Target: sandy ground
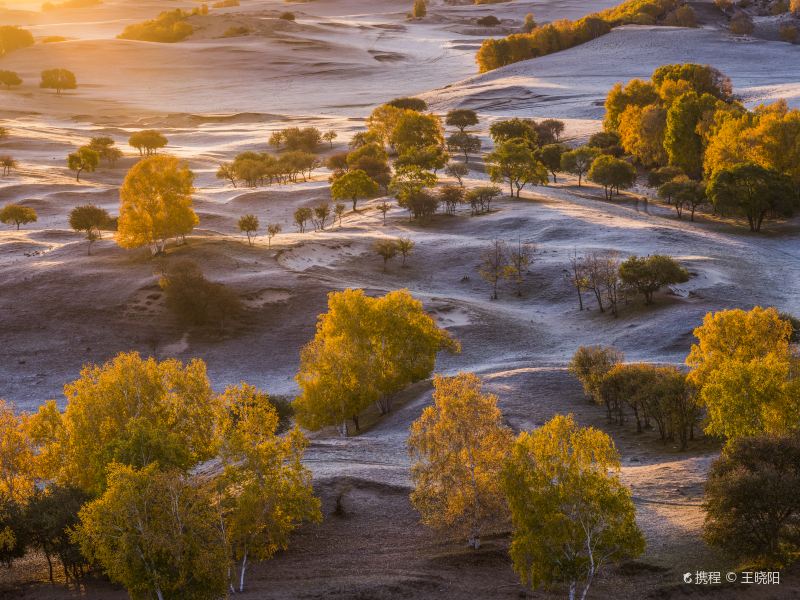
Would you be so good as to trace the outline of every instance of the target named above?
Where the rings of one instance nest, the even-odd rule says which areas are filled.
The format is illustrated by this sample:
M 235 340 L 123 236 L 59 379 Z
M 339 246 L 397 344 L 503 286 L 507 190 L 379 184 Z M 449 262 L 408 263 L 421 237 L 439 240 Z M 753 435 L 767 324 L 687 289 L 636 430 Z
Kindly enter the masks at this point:
M 290 223 L 293 210 L 329 199 L 326 171 L 306 183 L 249 190 L 227 186 L 213 177 L 218 163 L 244 150 L 264 150 L 270 131 L 291 124 L 337 130 L 339 152 L 373 106 L 393 96 L 423 92 L 437 112 L 463 105 L 480 111 L 484 141 L 490 120 L 509 115 L 562 118 L 568 122 L 567 137 L 576 141 L 598 128 L 603 94 L 616 81 L 646 76 L 659 64 L 691 60 L 713 64 L 731 76 L 737 91 L 749 104 L 779 97 L 798 103 L 797 47 L 775 42 L 733 39 L 712 24 L 700 29 L 627 27 L 571 50 L 474 77 L 474 49 L 487 32 L 475 30 L 474 18 L 490 13 L 502 17 L 501 36 L 532 10 L 539 20 L 576 17 L 614 2 L 517 2 L 475 7 L 433 3 L 428 18 L 416 24 L 405 21 L 407 2 L 354 0 L 295 3 L 249 1 L 199 20 L 197 34 L 183 44 L 163 45 L 113 39 L 125 25 L 184 4 L 108 2 L 95 9 L 42 13 L 0 9 L 0 21 L 30 25 L 37 36 L 64 34 L 72 41 L 35 46 L 0 59 L 0 68 L 19 70 L 27 82 L 19 91 L 0 90 L 0 123 L 13 133 L 0 147 L 20 162 L 19 170 L 0 180 L 0 204 L 17 201 L 38 210 L 37 224 L 0 231 L 0 395 L 29 410 L 51 397 L 63 402 L 61 386 L 76 377 L 83 362 L 102 362 L 122 350 L 134 349 L 161 357 L 204 358 L 216 389 L 245 380 L 276 394 L 293 394 L 299 350 L 310 338 L 329 291 L 361 286 L 373 294 L 407 287 L 464 345 L 461 355 L 440 357 L 438 372 L 476 371 L 499 398 L 507 422 L 517 430 L 539 426 L 555 413 L 573 412 L 581 423 L 603 427 L 613 435 L 623 457 L 623 478 L 632 488 L 649 548 L 640 561 L 598 583 L 594 598 L 681 598 L 697 591 L 680 583 L 683 571 L 728 569 L 731 565 L 700 542 L 702 483 L 718 449 L 701 439 L 686 454 L 605 422 L 602 411 L 588 404 L 563 366 L 579 344 L 615 344 L 630 359 L 680 365 L 692 341 L 691 332 L 708 310 L 761 304 L 800 314 L 798 220 L 769 225 L 763 235 L 751 235 L 740 225 L 700 216 L 695 224 L 677 220 L 670 207 L 637 205 L 630 197 L 605 203 L 600 190 L 560 177 L 558 184 L 526 192 L 520 200 L 502 199 L 490 215 L 439 216 L 422 226 L 394 207 L 384 227 L 374 199 L 325 232 L 298 234 Z M 478 554 L 423 529 L 408 501 L 407 428 L 430 400 L 430 385 L 424 381 L 405 392 L 395 412 L 357 437 L 341 440 L 331 430 L 314 434 L 307 458 L 329 519 L 299 532 L 289 551 L 254 569 L 249 598 L 441 598 L 526 597 L 510 567 L 501 531 Z M 85 242 L 66 226 L 69 209 L 89 201 L 117 213 L 119 183 L 136 158 L 124 142 L 133 130 L 160 128 L 170 140 L 169 152 L 187 159 L 198 176 L 195 204 L 201 224 L 185 247 L 171 249 L 168 261 L 185 256 L 201 264 L 207 277 L 231 285 L 246 301 L 247 315 L 224 333 L 181 330 L 165 310 L 156 278 L 161 266 L 143 251 L 122 251 L 106 236 L 87 257 Z M 571 253 L 611 248 L 625 254 L 667 253 L 676 256 L 693 274 L 689 282 L 660 295 L 652 308 L 632 301 L 616 320 L 594 309 L 582 312 L 564 274 Z M 536 244 L 536 258 L 521 299 L 505 288 L 496 302 L 476 271 L 482 249 L 495 238 Z M 128 155 L 114 170 L 104 167 L 77 183 L 64 166 L 65 155 L 93 135 L 112 135 Z M 0 579 L 0 598 L 69 598 L 64 588 L 20 583 L 41 577 L 42 560 L 33 557 Z M 391 262 L 387 274 L 370 247 L 376 238 L 409 236 L 417 243 L 406 268 Z M 36 73 L 47 65 L 75 69 L 82 87 L 59 98 L 35 87 Z M 269 247 L 261 236 L 251 248 L 235 228 L 238 217 L 250 211 L 285 228 Z M 721 588 L 712 598 L 798 597 L 797 578 L 789 574 L 778 590 Z M 245 24 L 257 33 L 239 38 L 217 38 L 231 22 Z M 124 594 L 97 583 L 83 593 L 92 598 L 122 598 Z M 275 14 L 288 8 L 297 13 L 297 23 L 278 23 Z M 345 517 L 331 515 L 336 496 L 344 492 Z M 479 168 L 471 173 L 468 186 L 486 182 Z

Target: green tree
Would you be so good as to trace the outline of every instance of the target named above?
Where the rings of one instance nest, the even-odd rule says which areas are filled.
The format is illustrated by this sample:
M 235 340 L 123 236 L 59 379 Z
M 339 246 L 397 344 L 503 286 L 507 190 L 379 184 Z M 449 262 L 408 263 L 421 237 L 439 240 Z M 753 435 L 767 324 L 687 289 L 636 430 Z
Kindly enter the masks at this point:
M 561 170 L 561 156 L 568 150 L 564 145 L 556 143 L 557 144 L 549 144 L 542 147 L 539 154 L 539 159 L 542 163 L 552 175 L 554 184 L 557 182 L 557 178 L 556 173 Z
M 668 156 L 670 165 L 679 167 L 689 176 L 699 178 L 702 173 L 704 145 L 702 137 L 698 132 L 698 125 L 707 114 L 713 112 L 718 102 L 717 98 L 710 94 L 699 95 L 695 92 L 688 92 L 679 96 L 668 109 L 664 137 L 664 147 Z
M 644 296 L 646 305 L 652 304 L 654 293 L 664 286 L 688 281 L 688 272 L 677 263 L 672 257 L 661 255 L 652 255 L 640 258 L 634 255 L 622 262 L 620 266 L 620 276 L 623 282 L 633 288 Z
M 38 221 L 38 217 L 36 211 L 32 208 L 16 204 L 6 204 L 0 211 L 0 222 L 7 224 L 14 224 L 19 231 L 20 225 Z
M 4 25 L 0 27 L 0 58 L 11 52 L 34 45 L 34 38 L 30 31 L 21 28 L 16 26 Z
M 436 115 L 423 113 L 405 109 L 399 116 L 391 134 L 390 142 L 400 155 L 432 146 L 439 147 L 444 147 L 444 133 L 440 118 Z
M 699 389 L 699 399 L 708 412 L 706 433 L 723 437 L 729 442 L 741 437 L 766 433 L 782 434 L 795 429 L 800 421 L 800 396 L 797 379 L 792 376 L 795 360 L 790 347 L 793 326 L 773 308 L 754 307 L 750 312 L 737 309 L 707 314 L 702 325 L 693 331 L 698 341 L 693 345 L 685 363 L 691 368 L 688 380 Z
M 93 172 L 99 164 L 99 153 L 87 146 L 82 146 L 75 152 L 69 154 L 67 158 L 67 162 L 69 169 L 76 172 L 76 181 L 80 182 L 80 175 L 82 171 Z
M 448 149 L 452 152 L 457 152 L 463 154 L 465 163 L 469 163 L 469 154 L 474 154 L 479 152 L 481 148 L 481 143 L 480 138 L 462 131 L 460 131 L 447 137 L 447 143 Z
M 162 468 L 186 471 L 214 454 L 214 417 L 218 404 L 207 377 L 204 362 L 196 359 L 185 365 L 174 359 L 159 362 L 152 358 L 142 359 L 138 353 L 121 353 L 102 366 L 88 365 L 82 369 L 80 378 L 64 387 L 67 403 L 61 424 L 62 430 L 51 442 L 63 453 L 60 473 L 56 477 L 59 482 L 75 485 L 92 494 L 100 494 L 105 488 L 109 465 L 119 463 L 139 468 L 156 463 Z
M 377 206 L 377 210 L 378 210 L 382 213 L 383 221 L 383 225 L 386 226 L 386 217 L 387 213 L 391 210 L 391 205 L 387 202 L 384 201 Z
M 374 196 L 378 193 L 378 184 L 372 179 L 363 170 L 357 169 L 348 172 L 335 180 L 331 187 L 331 195 L 336 200 L 351 200 L 353 212 L 357 210 L 357 202 L 359 198 L 366 198 Z
M 5 70 L 0 70 L 0 85 L 4 85 L 8 90 L 12 87 L 21 85 L 22 80 L 16 72 Z
M 588 179 L 595 183 L 602 185 L 604 189 L 605 199 L 610 200 L 615 190 L 618 195 L 620 188 L 627 188 L 632 186 L 636 179 L 636 171 L 635 167 L 625 160 L 615 158 L 608 155 L 600 155 L 593 161 L 588 173 Z
M 383 260 L 383 272 L 386 272 L 387 265 L 388 261 L 395 257 L 398 253 L 399 249 L 395 240 L 388 239 L 390 240 L 377 240 L 373 245 L 374 250 Z
M 796 434 L 779 436 L 767 435 L 738 439 L 712 464 L 706 484 L 704 538 L 711 545 L 727 551 L 739 560 L 765 567 L 778 568 L 794 561 L 800 546 L 799 540 L 800 504 L 797 493 L 800 488 L 800 437 Z
M 615 366 L 624 360 L 624 354 L 615 348 L 608 346 L 582 346 L 577 349 L 568 366 L 569 372 L 578 379 L 583 388 L 585 395 L 598 404 L 606 403 L 609 418 L 611 418 L 611 406 L 601 394 L 601 386 L 604 378 Z
M 247 237 L 249 245 L 252 247 L 255 234 L 259 228 L 259 221 L 256 215 L 248 214 L 241 217 L 238 222 L 238 226 L 239 230 L 245 233 Z
M 522 139 L 528 144 L 531 150 L 537 148 L 540 144 L 535 122 L 529 119 L 513 118 L 493 122 L 489 129 L 491 138 L 496 146 L 515 139 Z
M 91 247 L 94 242 L 101 237 L 101 229 L 109 224 L 111 220 L 109 213 L 105 209 L 92 205 L 82 205 L 76 207 L 70 211 L 69 218 L 69 223 L 71 228 L 76 231 L 85 233 L 86 238 L 88 242 L 87 254 L 91 255 Z
M 54 583 L 53 570 L 53 559 L 57 559 L 61 564 L 66 581 L 78 582 L 83 576 L 86 564 L 79 547 L 71 538 L 70 533 L 79 522 L 78 513 L 82 506 L 92 498 L 83 491 L 75 487 L 51 484 L 43 489 L 37 489 L 25 508 L 24 525 L 30 532 L 30 545 L 44 554 L 48 564 L 50 582 Z
M 238 175 L 237 170 L 233 164 L 229 163 L 221 163 L 218 168 L 215 175 L 216 175 L 217 179 L 225 180 L 229 181 L 234 188 L 237 188 L 236 183 Z
M 275 223 L 271 223 L 267 225 L 268 247 L 271 247 L 271 239 L 275 236 L 282 231 L 282 225 Z
M 54 89 L 59 96 L 63 90 L 77 89 L 77 83 L 75 75 L 71 71 L 64 69 L 51 69 L 42 71 L 41 75 L 40 88 L 47 89 Z
M 242 304 L 238 296 L 225 285 L 206 279 L 198 266 L 193 261 L 185 259 L 172 264 L 165 274 L 160 278 L 159 283 L 165 294 L 167 308 L 174 313 L 181 322 L 188 326 L 218 325 L 220 331 L 224 330 L 226 322 L 242 313 Z
M 211 495 L 180 472 L 159 470 L 158 465 L 152 464 L 138 470 L 129 466 L 114 464 L 109 471 L 107 489 L 99 498 L 85 505 L 80 512 L 80 523 L 75 530 L 74 536 L 86 558 L 101 566 L 111 580 L 124 586 L 132 598 L 215 600 L 225 595 L 227 586 L 224 568 L 226 558 L 217 527 L 217 519 Z
M 561 159 L 561 170 L 578 176 L 578 185 L 580 188 L 582 181 L 582 177 L 587 174 L 599 152 L 596 148 L 586 147 L 582 147 L 569 151 L 563 153 Z
M 142 130 L 131 135 L 128 142 L 130 146 L 137 149 L 140 155 L 146 156 L 150 156 L 157 154 L 158 150 L 167 146 L 168 142 L 167 138 L 160 132 L 156 130 Z
M 474 111 L 469 109 L 455 109 L 448 112 L 445 119 L 446 125 L 457 128 L 462 134 L 469 127 L 476 126 L 479 122 L 478 114 Z
M 333 145 L 333 141 L 337 139 L 338 135 L 335 131 L 328 131 L 322 135 L 322 140 L 327 141 L 332 149 Z
M 459 185 L 463 187 L 463 178 L 469 174 L 469 168 L 465 163 L 455 162 L 449 162 L 445 169 L 445 173 L 450 176 L 456 179 Z
M 278 436 L 279 416 L 266 393 L 245 383 L 227 388 L 221 397 L 221 412 L 218 425 L 221 442 L 220 455 L 224 470 L 214 483 L 217 492 L 223 540 L 230 561 L 238 565 L 238 591 L 244 591 L 246 571 L 249 560 L 267 560 L 279 550 L 285 550 L 288 546 L 290 533 L 303 521 L 321 521 L 320 500 L 314 497 L 310 471 L 301 462 L 308 442 L 297 427 L 284 436 Z
M 359 414 L 372 403 L 377 403 L 382 413 L 390 411 L 392 396 L 411 383 L 429 377 L 433 370 L 437 353 L 442 350 L 458 351 L 459 346 L 445 331 L 437 327 L 432 318 L 423 310 L 422 305 L 405 290 L 393 291 L 380 298 L 369 298 L 361 289 L 330 293 L 328 297 L 328 312 L 319 316 L 315 338 L 303 348 L 297 380 L 301 393 L 293 402 L 299 424 L 313 430 L 330 425 L 342 425 L 342 434 L 346 435 L 346 420 L 352 418 L 357 431 Z
M 437 176 L 424 168 L 417 166 L 410 165 L 397 168 L 389 186 L 390 192 L 396 196 L 401 204 L 401 206 L 414 196 L 420 193 L 426 188 L 433 187 L 437 181 Z
M 684 210 L 688 208 L 690 211 L 690 220 L 693 221 L 697 208 L 707 202 L 706 185 L 702 182 L 693 181 L 684 176 L 676 178 L 664 185 L 672 185 L 672 194 L 674 198 L 674 203 L 679 220 Z M 658 191 L 661 192 L 661 187 Z
M 409 238 L 400 238 L 396 240 L 396 245 L 398 250 L 402 256 L 402 266 L 406 268 L 406 261 L 408 256 L 412 251 L 415 245 L 415 242 Z
M 111 138 L 106 136 L 92 137 L 88 146 L 88 147 L 98 153 L 101 159 L 105 160 L 109 166 L 113 167 L 117 161 L 122 157 L 122 153 L 119 149 L 115 147 L 115 141 Z
M 513 139 L 502 143 L 484 159 L 490 164 L 488 171 L 493 182 L 508 182 L 511 196 L 520 197 L 521 190 L 527 185 L 543 185 L 547 183 L 549 178 L 547 168 L 537 159 L 535 154 L 523 139 Z
M 426 526 L 467 537 L 470 548 L 479 549 L 481 536 L 491 527 L 503 523 L 508 515 L 501 489 L 500 473 L 512 441 L 511 431 L 503 423 L 496 396 L 482 392 L 480 379 L 472 373 L 461 373 L 454 377 L 435 376 L 434 381 L 433 405 L 425 408 L 420 416 L 411 426 L 407 444 L 412 461 L 411 474 L 414 486 L 410 499 Z
M 300 207 L 296 209 L 293 215 L 294 221 L 297 226 L 300 233 L 304 233 L 307 221 L 311 219 L 313 215 L 312 209 L 307 207 Z
M 17 164 L 16 160 L 10 155 L 0 155 L 0 166 L 3 170 L 2 175 L 5 176 L 10 174 L 12 169 L 16 168 Z M 2 128 L 0 128 L 0 140 L 3 137 L 2 132 Z
M 624 405 L 629 406 L 633 411 L 637 426 L 637 433 L 641 433 L 644 426 L 650 426 L 651 422 L 655 421 L 662 442 L 678 438 L 681 450 L 685 450 L 689 440 L 693 438 L 693 432 L 699 413 L 699 408 L 693 388 L 687 384 L 685 375 L 675 367 L 662 367 L 641 363 L 617 364 L 603 376 L 599 387 L 601 400 L 617 414 L 619 424 L 624 424 Z
M 410 110 L 418 112 L 423 112 L 428 110 L 428 106 L 424 99 L 411 97 L 398 97 L 386 103 L 386 106 L 403 110 Z
M 124 248 L 136 248 L 147 245 L 154 256 L 164 253 L 168 239 L 172 237 L 182 237 L 191 232 L 199 220 L 192 207 L 192 200 L 194 175 L 185 163 L 172 156 L 152 156 L 140 161 L 129 170 L 120 189 L 120 213 L 116 238 L 119 245 Z
M 572 417 L 559 415 L 537 430 L 521 433 L 515 442 L 503 473 L 503 486 L 511 513 L 513 529 L 510 553 L 515 570 L 523 582 L 535 588 L 564 582 L 569 586 L 569 598 L 575 598 L 579 586 L 583 588 L 580 597 L 585 598 L 594 579 L 608 564 L 636 557 L 644 551 L 645 540 L 635 521 L 635 511 L 630 492 L 619 480 L 620 460 L 611 438 L 598 429 L 578 427 Z
M 492 292 L 491 299 L 494 300 L 498 299 L 498 286 L 500 281 L 505 277 L 509 264 L 509 258 L 507 246 L 502 240 L 494 239 L 490 244 L 481 254 L 481 262 L 478 270 L 480 277 L 492 286 Z
M 788 177 L 751 163 L 744 163 L 729 168 L 719 169 L 712 175 L 707 188 L 707 194 L 716 209 L 720 212 L 743 216 L 747 219 L 751 231 L 756 232 L 760 231 L 764 220 L 771 214 L 791 217 L 797 204 L 797 196 Z
M 334 214 L 334 225 L 337 218 L 339 222 L 339 226 L 341 229 L 343 216 L 346 211 L 346 205 L 338 201 L 334 206 L 333 212 Z

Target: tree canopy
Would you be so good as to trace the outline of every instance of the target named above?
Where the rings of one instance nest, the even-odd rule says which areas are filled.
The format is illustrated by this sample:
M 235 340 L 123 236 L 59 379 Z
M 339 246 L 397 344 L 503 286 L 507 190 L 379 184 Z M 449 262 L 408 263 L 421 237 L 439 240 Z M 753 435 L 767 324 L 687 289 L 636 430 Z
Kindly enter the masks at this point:
M 763 222 L 770 214 L 787 217 L 792 215 L 798 204 L 797 197 L 790 179 L 786 176 L 751 163 L 745 163 L 716 171 L 709 181 L 707 191 L 709 198 L 720 213 L 746 217 L 751 232 L 760 232 Z
M 134 248 L 148 246 L 153 255 L 163 253 L 169 238 L 183 236 L 190 233 L 199 220 L 192 207 L 192 200 L 194 175 L 185 163 L 172 156 L 153 156 L 140 161 L 129 170 L 120 189 L 120 214 L 116 241 L 124 248 Z
M 138 468 L 158 463 L 162 469 L 174 468 L 184 471 L 214 455 L 214 417 L 218 404 L 207 377 L 204 362 L 195 359 L 185 365 L 173 358 L 160 362 L 152 358 L 144 359 L 136 352 L 120 354 L 103 365 L 88 365 L 82 369 L 80 378 L 64 387 L 68 404 L 62 418 L 57 438 L 51 442 L 59 445 L 65 457 L 57 480 L 76 485 L 95 495 L 105 489 L 109 464 L 118 463 Z
M 51 69 L 42 71 L 41 76 L 40 87 L 44 89 L 54 89 L 60 95 L 63 90 L 77 89 L 77 81 L 74 73 L 66 69 Z
M 38 217 L 36 212 L 33 208 L 15 204 L 6 204 L 0 211 L 0 222 L 7 224 L 14 224 L 19 231 L 21 225 L 37 221 Z
M 686 363 L 691 369 L 688 380 L 699 389 L 699 399 L 708 412 L 706 432 L 723 438 L 729 442 L 737 438 L 764 433 L 783 434 L 796 429 L 800 420 L 800 394 L 797 389 L 799 381 L 794 374 L 796 360 L 790 348 L 792 325 L 773 308 L 756 307 L 749 311 L 736 309 L 707 314 L 702 325 L 693 331 L 697 339 L 686 359 Z
M 358 430 L 358 416 L 369 404 L 378 403 L 382 413 L 391 409 L 391 396 L 411 383 L 430 376 L 438 352 L 445 349 L 457 351 L 459 347 L 447 332 L 437 327 L 433 320 L 423 309 L 421 303 L 404 290 L 393 291 L 380 298 L 369 297 L 361 290 L 346 290 L 342 292 L 331 292 L 328 297 L 328 312 L 319 316 L 315 338 L 302 349 L 299 373 L 295 376 L 301 392 L 294 402 L 298 422 L 305 427 L 316 430 L 328 425 L 343 425 L 352 418 Z
M 353 212 L 357 209 L 357 201 L 361 198 L 368 198 L 377 195 L 378 191 L 378 184 L 364 171 L 360 169 L 355 169 L 346 173 L 334 181 L 331 187 L 331 195 L 336 200 L 351 200 Z
M 524 583 L 535 587 L 565 582 L 569 587 L 570 597 L 574 597 L 579 586 L 583 588 L 581 597 L 585 597 L 594 577 L 609 564 L 638 556 L 644 551 L 644 538 L 635 521 L 635 511 L 630 492 L 619 480 L 620 460 L 611 438 L 599 429 L 578 427 L 572 416 L 557 415 L 542 427 L 534 431 L 521 433 L 512 447 L 511 454 L 503 473 L 503 487 L 508 500 L 513 528 L 510 552 L 514 568 Z

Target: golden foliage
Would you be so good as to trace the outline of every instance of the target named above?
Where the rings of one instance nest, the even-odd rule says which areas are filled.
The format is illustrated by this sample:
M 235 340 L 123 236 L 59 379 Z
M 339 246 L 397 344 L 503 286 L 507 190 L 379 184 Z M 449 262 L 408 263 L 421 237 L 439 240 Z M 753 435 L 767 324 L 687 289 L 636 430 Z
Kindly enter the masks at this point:
M 436 376 L 434 380 L 433 406 L 426 407 L 419 419 L 412 424 L 408 441 L 409 453 L 415 461 L 411 470 L 415 488 L 411 495 L 411 501 L 420 514 L 423 523 L 430 527 L 469 537 L 470 544 L 477 549 L 481 534 L 489 527 L 504 521 L 507 515 L 505 503 L 500 488 L 500 472 L 512 440 L 511 430 L 502 424 L 502 418 L 495 395 L 482 393 L 480 379 L 472 373 L 461 373 L 454 377 Z
M 363 290 L 349 290 L 333 292 L 328 295 L 328 312 L 320 315 L 314 340 L 302 349 L 300 369 L 296 377 L 301 393 L 294 401 L 298 422 L 309 429 L 318 429 L 327 425 L 342 424 L 350 417 L 357 421 L 358 414 L 373 402 L 379 403 L 382 412 L 389 412 L 391 396 L 411 383 L 429 377 L 433 370 L 437 353 L 444 349 L 458 352 L 459 346 L 423 309 L 421 303 L 406 290 L 393 291 L 380 298 L 367 297 Z
M 193 182 L 194 176 L 185 163 L 172 156 L 151 156 L 140 161 L 129 170 L 120 190 L 120 213 L 116 238 L 122 248 L 135 248 L 148 245 L 154 255 L 163 252 L 168 239 L 190 233 L 199 220 L 192 207 Z

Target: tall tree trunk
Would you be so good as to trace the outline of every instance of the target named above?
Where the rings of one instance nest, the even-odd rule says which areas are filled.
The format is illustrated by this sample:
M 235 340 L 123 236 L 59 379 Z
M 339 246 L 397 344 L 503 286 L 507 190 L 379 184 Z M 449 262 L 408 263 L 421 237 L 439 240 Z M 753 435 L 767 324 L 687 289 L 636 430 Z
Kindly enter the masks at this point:
M 240 572 L 239 591 L 240 593 L 244 591 L 244 585 L 245 575 L 247 564 L 247 557 L 248 555 L 247 550 L 245 550 L 242 561 Z

